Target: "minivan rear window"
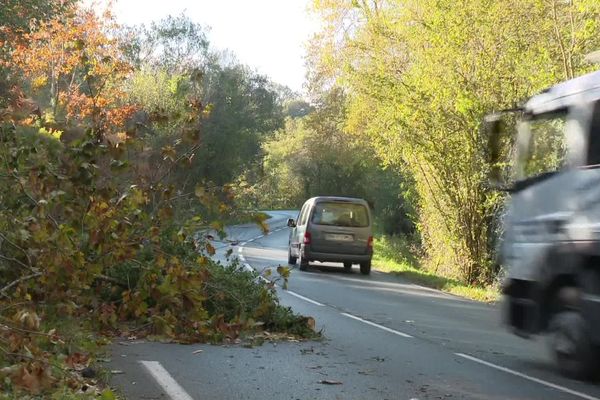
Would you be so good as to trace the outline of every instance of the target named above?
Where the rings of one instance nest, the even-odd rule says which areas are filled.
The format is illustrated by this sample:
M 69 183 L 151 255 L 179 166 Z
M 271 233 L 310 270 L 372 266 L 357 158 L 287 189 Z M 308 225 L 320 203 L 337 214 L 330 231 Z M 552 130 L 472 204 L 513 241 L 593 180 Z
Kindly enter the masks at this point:
M 320 202 L 316 204 L 312 217 L 311 222 L 320 225 L 324 225 L 350 227 L 369 227 L 369 221 L 368 212 L 365 206 L 361 204 L 341 202 Z

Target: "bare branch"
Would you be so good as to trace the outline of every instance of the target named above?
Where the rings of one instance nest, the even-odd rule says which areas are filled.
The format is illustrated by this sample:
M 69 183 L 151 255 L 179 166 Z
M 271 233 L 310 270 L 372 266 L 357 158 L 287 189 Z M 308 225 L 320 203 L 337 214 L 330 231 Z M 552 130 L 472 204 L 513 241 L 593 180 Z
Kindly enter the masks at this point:
M 24 276 L 10 283 L 0 290 L 0 295 L 7 297 L 6 292 L 13 287 L 19 284 L 28 280 L 36 278 L 41 276 L 42 275 L 41 271 L 36 273 Z

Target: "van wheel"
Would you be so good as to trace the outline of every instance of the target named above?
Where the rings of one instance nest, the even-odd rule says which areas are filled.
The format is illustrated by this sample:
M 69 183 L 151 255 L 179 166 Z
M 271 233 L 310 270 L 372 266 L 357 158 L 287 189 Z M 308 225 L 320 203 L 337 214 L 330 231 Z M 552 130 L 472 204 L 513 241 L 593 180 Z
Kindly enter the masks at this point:
M 308 268 L 308 259 L 307 261 L 304 257 L 300 256 L 299 259 L 299 269 L 302 271 L 306 271 Z
M 291 249 L 288 249 L 288 264 L 291 265 L 295 265 L 297 262 L 297 257 L 293 257 L 291 254 Z
M 354 265 L 350 262 L 344 262 L 343 264 L 346 271 L 350 271 L 352 269 L 352 265 Z
M 369 275 L 371 270 L 371 261 L 367 261 L 369 262 L 364 262 L 360 263 L 360 272 L 364 275 Z
M 584 319 L 580 313 L 576 311 L 563 311 L 554 315 L 551 320 L 549 325 L 550 337 L 550 345 L 558 368 L 561 373 L 572 378 L 584 380 L 588 380 L 595 377 L 598 371 L 597 355 L 598 349 L 593 346 L 589 334 L 587 325 Z

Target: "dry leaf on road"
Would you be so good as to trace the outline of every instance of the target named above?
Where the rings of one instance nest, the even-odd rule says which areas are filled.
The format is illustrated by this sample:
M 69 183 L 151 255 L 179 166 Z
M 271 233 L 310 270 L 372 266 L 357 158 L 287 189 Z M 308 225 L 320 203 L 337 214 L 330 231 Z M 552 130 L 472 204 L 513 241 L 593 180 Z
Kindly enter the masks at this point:
M 343 383 L 339 381 L 329 380 L 322 380 L 318 382 L 321 384 L 334 385 L 340 385 Z

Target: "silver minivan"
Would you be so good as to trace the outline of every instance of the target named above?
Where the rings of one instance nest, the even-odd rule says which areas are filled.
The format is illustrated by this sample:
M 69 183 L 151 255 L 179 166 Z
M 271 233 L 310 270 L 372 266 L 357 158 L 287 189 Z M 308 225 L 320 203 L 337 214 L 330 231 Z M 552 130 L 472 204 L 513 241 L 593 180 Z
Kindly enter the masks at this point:
M 338 197 L 314 197 L 305 202 L 296 220 L 290 218 L 287 224 L 291 229 L 289 238 L 288 263 L 294 266 L 298 261 L 300 270 L 306 270 L 310 261 L 343 263 L 346 270 L 351 270 L 353 264 L 359 264 L 361 273 L 370 274 L 373 251 L 372 219 L 369 207 L 365 200 L 356 198 Z

